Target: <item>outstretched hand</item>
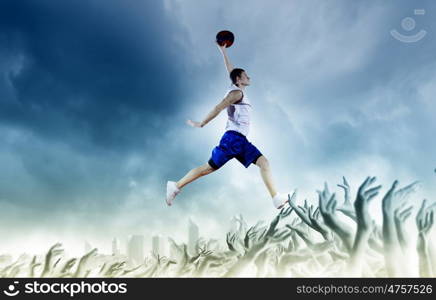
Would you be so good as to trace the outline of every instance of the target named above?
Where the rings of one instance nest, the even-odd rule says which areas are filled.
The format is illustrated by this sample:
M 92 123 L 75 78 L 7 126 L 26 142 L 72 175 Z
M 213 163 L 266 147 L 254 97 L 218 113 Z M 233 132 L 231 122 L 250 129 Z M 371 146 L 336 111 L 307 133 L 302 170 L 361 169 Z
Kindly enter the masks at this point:
M 87 273 L 87 266 L 86 266 L 89 261 L 97 256 L 97 252 L 98 250 L 99 249 L 95 248 L 83 255 L 79 261 L 74 277 L 86 277 Z
M 434 213 L 432 209 L 426 208 L 426 199 L 424 199 L 422 203 L 421 207 L 416 217 L 416 222 L 419 234 L 426 238 L 427 235 L 433 225 L 434 221 Z
M 343 184 L 336 185 L 344 189 L 344 201 L 341 207 L 340 206 L 337 210 L 341 212 L 355 221 L 357 221 L 357 220 L 354 208 L 350 198 L 350 187 L 344 175 L 343 178 Z
M 56 243 L 49 249 L 45 257 L 45 262 L 43 270 L 41 274 L 41 277 L 45 277 L 49 275 L 53 270 L 52 261 L 53 263 L 54 258 L 61 255 L 64 251 L 61 247 L 62 247 L 62 243 Z
M 221 52 L 224 52 L 227 46 L 226 47 L 226 43 L 225 43 L 222 45 L 221 45 L 216 42 L 217 47 L 218 47 Z
M 418 236 L 417 246 L 417 250 L 419 255 L 419 263 L 420 275 L 423 277 L 433 277 L 432 263 L 430 253 L 429 254 L 428 236 L 427 236 L 433 225 L 434 221 L 434 211 L 429 207 L 426 208 L 426 200 L 424 199 L 420 209 L 416 217 L 417 228 L 419 233 Z
M 186 124 L 192 127 L 197 128 L 201 128 L 203 127 L 201 123 L 202 122 L 199 122 L 193 121 L 189 119 L 189 120 L 186 121 Z
M 354 205 L 356 213 L 358 226 L 358 230 L 369 231 L 372 224 L 372 220 L 370 216 L 368 211 L 369 203 L 375 196 L 377 196 L 382 186 L 380 185 L 373 187 L 370 186 L 376 181 L 376 177 L 367 177 L 363 184 L 359 188 L 356 199 Z
M 41 265 L 41 263 L 38 263 L 37 260 L 36 255 L 34 255 L 32 260 L 29 265 L 29 269 L 30 273 L 29 272 L 29 277 L 34 277 L 35 273 L 35 268 Z
M 325 183 L 323 191 L 317 191 L 319 196 L 319 210 L 323 218 L 326 225 L 339 236 L 348 250 L 352 249 L 352 245 L 353 234 L 351 230 L 347 225 L 340 221 L 336 213 L 337 202 L 335 198 L 335 193 L 330 194 L 327 183 Z
M 412 213 L 413 205 L 412 205 L 408 207 L 400 207 L 394 210 L 394 219 L 397 232 L 398 240 L 404 252 L 407 248 L 407 241 L 404 228 L 405 223 Z

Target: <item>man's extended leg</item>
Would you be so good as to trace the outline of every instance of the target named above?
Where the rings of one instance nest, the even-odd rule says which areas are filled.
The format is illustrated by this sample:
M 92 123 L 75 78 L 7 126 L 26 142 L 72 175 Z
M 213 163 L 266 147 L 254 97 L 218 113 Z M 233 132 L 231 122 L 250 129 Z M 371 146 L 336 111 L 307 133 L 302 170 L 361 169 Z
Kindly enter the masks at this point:
M 271 197 L 273 197 L 277 194 L 272 177 L 271 170 L 268 160 L 262 155 L 257 159 L 256 164 L 260 169 L 260 173 L 265 185 L 270 193 Z
M 184 186 L 201 177 L 209 174 L 215 171 L 215 169 L 211 167 L 208 163 L 205 164 L 189 171 L 183 178 L 179 180 L 176 184 L 179 189 L 183 188 Z
M 167 188 L 166 199 L 167 205 L 171 206 L 174 199 L 180 192 L 180 189 L 191 182 L 203 176 L 211 173 L 216 170 L 207 163 L 203 165 L 191 170 L 181 179 L 177 182 L 169 181 L 167 183 Z
M 255 164 L 260 168 L 260 173 L 265 185 L 267 188 L 272 198 L 273 204 L 276 208 L 280 209 L 281 208 L 288 202 L 287 195 L 284 195 L 278 194 L 275 188 L 274 183 L 272 178 L 271 169 L 268 161 L 262 154 L 257 160 Z

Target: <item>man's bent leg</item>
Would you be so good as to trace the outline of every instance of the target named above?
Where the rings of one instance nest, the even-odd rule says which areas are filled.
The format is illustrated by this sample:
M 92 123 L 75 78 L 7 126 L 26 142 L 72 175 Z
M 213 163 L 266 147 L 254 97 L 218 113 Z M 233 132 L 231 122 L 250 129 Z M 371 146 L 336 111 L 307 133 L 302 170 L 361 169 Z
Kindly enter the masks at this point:
M 265 185 L 270 193 L 271 197 L 273 197 L 277 194 L 272 177 L 271 170 L 268 160 L 262 155 L 257 160 L 255 164 L 260 168 L 260 173 Z
M 201 177 L 209 174 L 217 170 L 213 168 L 207 163 L 203 165 L 198 167 L 191 170 L 181 179 L 176 183 L 177 188 L 181 189 L 182 188 L 186 185 L 197 179 Z
M 255 164 L 259 166 L 261 175 L 264 182 L 271 196 L 273 204 L 277 209 L 281 209 L 288 201 L 287 195 L 285 194 L 280 194 L 276 191 L 273 180 L 272 179 L 271 171 L 268 160 L 262 155 L 257 160 Z
M 178 182 L 170 181 L 167 182 L 166 195 L 166 202 L 168 206 L 171 206 L 176 196 L 180 193 L 182 188 L 189 183 L 197 179 L 202 176 L 209 174 L 217 170 L 207 163 L 206 164 L 191 170 L 181 179 Z

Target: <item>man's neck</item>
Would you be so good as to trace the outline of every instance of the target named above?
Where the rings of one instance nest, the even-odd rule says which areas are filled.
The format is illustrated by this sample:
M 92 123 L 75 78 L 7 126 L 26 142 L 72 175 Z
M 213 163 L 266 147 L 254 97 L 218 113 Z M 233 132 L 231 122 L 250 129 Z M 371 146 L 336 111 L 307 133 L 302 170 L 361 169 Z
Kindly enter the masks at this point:
M 241 84 L 242 85 L 237 86 L 239 85 L 234 85 L 236 86 L 242 90 L 245 91 L 245 86 Z

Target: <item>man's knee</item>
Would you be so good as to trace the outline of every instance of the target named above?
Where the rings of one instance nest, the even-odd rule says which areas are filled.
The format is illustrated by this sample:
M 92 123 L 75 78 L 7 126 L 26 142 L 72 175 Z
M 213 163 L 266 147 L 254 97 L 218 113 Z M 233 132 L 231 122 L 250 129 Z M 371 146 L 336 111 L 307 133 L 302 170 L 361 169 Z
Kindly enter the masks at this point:
M 262 155 L 262 156 L 259 157 L 256 161 L 256 165 L 263 169 L 265 169 L 269 168 L 269 162 L 266 157 Z
M 201 172 L 205 175 L 210 173 L 216 170 L 216 169 L 212 167 L 209 163 L 206 163 L 203 167 L 203 172 Z

